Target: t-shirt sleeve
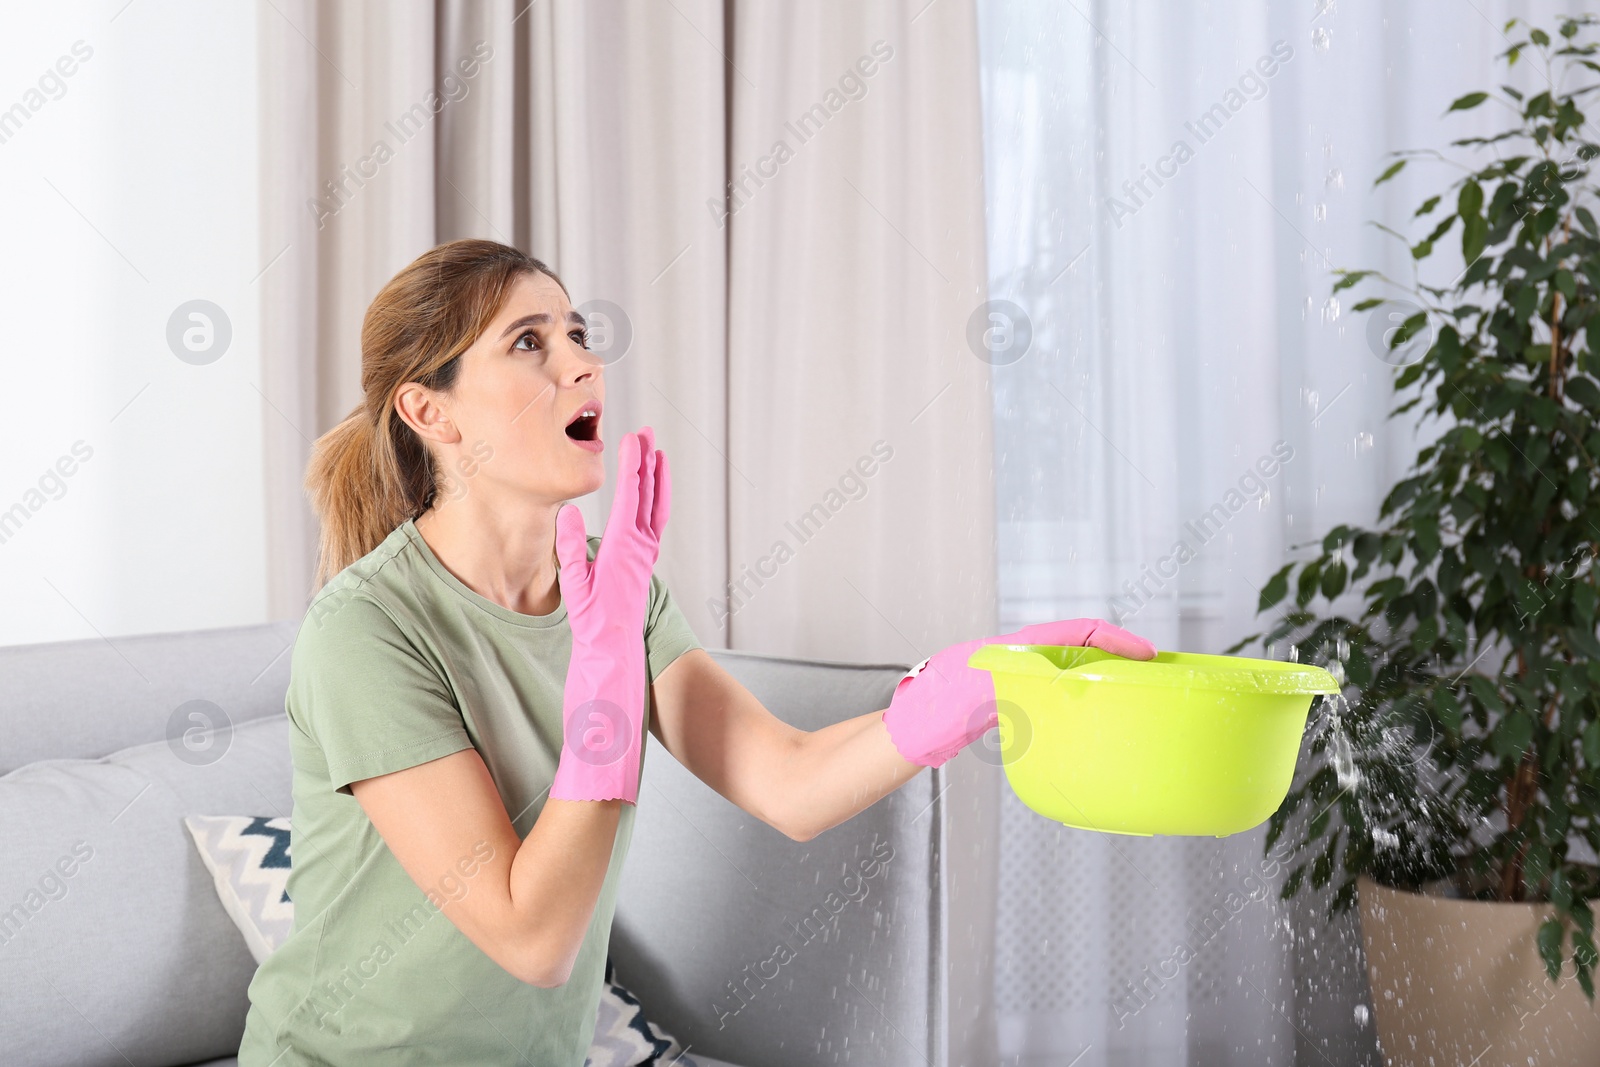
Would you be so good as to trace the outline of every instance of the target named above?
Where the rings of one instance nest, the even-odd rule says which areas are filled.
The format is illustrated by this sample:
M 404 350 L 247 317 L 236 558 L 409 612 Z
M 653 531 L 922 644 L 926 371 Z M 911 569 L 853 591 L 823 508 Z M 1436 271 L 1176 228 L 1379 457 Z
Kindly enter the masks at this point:
M 645 640 L 649 678 L 652 682 L 668 665 L 685 652 L 702 647 L 664 582 L 652 573 L 650 595 L 647 610 Z
M 299 726 L 321 749 L 334 790 L 349 796 L 351 782 L 411 767 L 472 746 L 462 715 L 440 674 L 417 650 L 386 611 L 368 596 L 342 589 L 317 600 L 306 617 L 292 655 L 287 711 Z

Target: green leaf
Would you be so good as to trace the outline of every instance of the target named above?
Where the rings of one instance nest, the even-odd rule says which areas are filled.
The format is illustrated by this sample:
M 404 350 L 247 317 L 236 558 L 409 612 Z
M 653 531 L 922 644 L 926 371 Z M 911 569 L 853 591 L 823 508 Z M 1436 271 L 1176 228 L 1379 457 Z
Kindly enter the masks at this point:
M 1347 524 L 1337 524 L 1328 531 L 1322 540 L 1322 545 L 1325 552 L 1330 553 L 1336 552 L 1348 539 L 1352 529 Z
M 1413 217 L 1419 217 L 1432 212 L 1437 206 L 1441 199 L 1438 195 L 1429 198 L 1418 208 Z
M 1377 534 L 1366 531 L 1357 536 L 1352 546 L 1356 561 L 1363 563 L 1368 563 L 1377 557 L 1382 545 L 1382 538 Z
M 1569 304 L 1576 298 L 1576 281 L 1571 272 L 1565 268 L 1557 269 L 1554 279 L 1555 286 L 1566 298 Z
M 1488 461 L 1491 468 L 1502 475 L 1508 474 L 1510 455 L 1507 444 L 1502 437 L 1497 436 L 1485 440 L 1483 452 Z
M 1477 107 L 1487 99 L 1489 94 L 1485 92 L 1473 92 L 1460 97 L 1451 104 L 1447 111 L 1467 110 Z
M 1406 164 L 1407 160 L 1401 159 L 1390 166 L 1374 181 L 1374 187 L 1392 178 L 1400 172 Z
M 1542 923 L 1537 934 L 1537 942 L 1540 955 L 1544 963 L 1548 975 L 1553 982 L 1559 980 L 1563 957 L 1564 926 L 1558 918 L 1552 917 Z
M 1586 627 L 1594 628 L 1597 608 L 1600 608 L 1600 593 L 1591 583 L 1580 581 L 1572 586 L 1572 598 L 1574 611 Z M 1583 480 L 1584 472 L 1580 469 L 1574 469 L 1571 473 L 1570 480 L 1575 482 Z
M 1541 29 L 1534 28 L 1530 30 L 1530 39 L 1537 45 L 1541 47 L 1546 47 L 1550 44 L 1550 39 L 1547 33 Z M 1552 978 L 1556 977 L 1552 973 Z
M 1595 634 L 1578 627 L 1569 627 L 1566 632 L 1570 643 L 1581 653 L 1590 660 L 1600 660 L 1600 641 L 1597 641 Z
M 1409 342 L 1412 337 L 1421 332 L 1427 323 L 1427 312 L 1418 312 L 1404 319 L 1400 327 L 1396 329 L 1390 339 L 1389 345 L 1391 349 L 1397 349 Z
M 1363 279 L 1377 272 L 1369 270 L 1360 270 L 1356 271 L 1342 272 L 1343 276 L 1334 285 L 1331 291 L 1335 293 L 1355 285 Z
M 1590 722 L 1583 732 L 1582 739 L 1582 749 L 1585 760 L 1591 769 L 1600 768 L 1600 718 Z
M 1412 524 L 1414 539 L 1413 550 L 1420 563 L 1427 563 L 1436 555 L 1440 547 L 1440 540 L 1437 515 L 1415 515 Z
M 1322 594 L 1330 601 L 1336 599 L 1344 590 L 1348 576 L 1348 571 L 1344 561 L 1340 558 L 1323 571 L 1321 583 Z
M 1335 851 L 1340 839 L 1340 831 L 1336 830 L 1330 838 L 1327 848 L 1312 862 L 1311 880 L 1313 888 L 1320 889 L 1327 885 L 1332 876 L 1335 856 Z
M 1448 733 L 1452 739 L 1460 739 L 1463 720 L 1462 708 L 1454 693 L 1447 688 L 1442 687 L 1435 692 L 1433 703 L 1436 713 L 1445 726 Z
M 1366 311 L 1381 305 L 1386 302 L 1383 298 L 1370 298 L 1359 302 L 1353 306 L 1352 311 L 1357 312 Z
M 1463 216 L 1462 245 L 1464 260 L 1471 265 L 1481 256 L 1487 243 L 1488 233 L 1488 224 L 1482 216 L 1475 215 Z
M 1298 578 L 1296 596 L 1297 606 L 1303 608 L 1307 606 L 1318 590 L 1320 582 L 1322 561 L 1318 559 L 1304 565 Z
M 1287 595 L 1287 582 L 1288 574 L 1296 564 L 1292 562 L 1285 565 L 1272 576 L 1261 590 L 1258 606 L 1258 613 L 1267 610 L 1280 601 Z
M 1306 841 L 1319 839 L 1326 830 L 1331 818 L 1332 806 L 1330 805 L 1314 816 L 1308 825 Z
M 1498 757 L 1515 760 L 1521 756 L 1532 740 L 1533 720 L 1524 712 L 1517 710 L 1502 718 L 1491 736 L 1491 749 Z
M 1600 414 L 1600 387 L 1590 378 L 1579 375 L 1569 380 L 1566 384 L 1566 395 L 1577 403 L 1593 412 Z M 1599 317 L 1594 321 L 1600 321 Z
M 1468 676 L 1468 685 L 1478 702 L 1488 709 L 1500 712 L 1505 712 L 1505 705 L 1498 691 L 1490 680 L 1479 674 L 1473 674 Z
M 1476 180 L 1468 179 L 1463 185 L 1458 196 L 1458 211 L 1462 217 L 1480 214 L 1483 202 L 1483 190 Z M 1481 98 L 1488 94 L 1474 94 Z

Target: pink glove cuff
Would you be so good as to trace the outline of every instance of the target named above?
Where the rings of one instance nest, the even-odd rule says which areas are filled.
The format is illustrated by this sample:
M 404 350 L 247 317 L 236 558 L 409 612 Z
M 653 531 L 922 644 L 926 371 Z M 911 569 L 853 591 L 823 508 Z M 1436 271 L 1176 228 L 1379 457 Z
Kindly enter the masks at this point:
M 993 683 L 988 672 L 966 667 L 966 659 L 985 641 L 975 640 L 952 646 L 916 664 L 898 683 L 882 720 L 895 747 L 905 759 L 920 766 L 937 767 L 950 760 L 997 721 Z
M 569 666 L 563 701 L 564 742 L 549 795 L 554 799 L 595 801 L 617 799 L 637 804 L 646 684 L 643 639 L 636 636 L 638 656 L 627 655 L 616 661 L 593 655 L 575 655 Z M 619 641 L 615 647 L 627 647 Z
M 1127 658 L 1148 659 L 1157 653 L 1152 643 L 1100 619 L 1074 619 L 1031 625 L 1013 633 L 955 644 L 916 664 L 898 683 L 882 720 L 896 749 L 907 761 L 923 766 L 941 766 L 1000 721 L 991 673 L 967 666 L 967 660 L 977 648 L 993 643 L 1096 647 Z

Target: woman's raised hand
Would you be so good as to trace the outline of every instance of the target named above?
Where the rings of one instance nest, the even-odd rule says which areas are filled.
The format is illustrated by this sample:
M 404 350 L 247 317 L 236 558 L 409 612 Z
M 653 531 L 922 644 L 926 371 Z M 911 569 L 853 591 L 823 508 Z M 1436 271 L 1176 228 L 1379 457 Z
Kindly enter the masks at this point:
M 625 435 L 619 449 L 618 476 L 611 510 L 596 558 L 590 562 L 582 513 L 574 506 L 566 505 L 557 513 L 556 548 L 559 563 L 558 582 L 573 636 L 564 694 L 564 742 L 549 796 L 554 799 L 577 800 L 621 799 L 636 804 L 647 677 L 643 632 L 651 579 L 670 509 L 670 477 L 664 452 L 655 448 L 652 428 Z

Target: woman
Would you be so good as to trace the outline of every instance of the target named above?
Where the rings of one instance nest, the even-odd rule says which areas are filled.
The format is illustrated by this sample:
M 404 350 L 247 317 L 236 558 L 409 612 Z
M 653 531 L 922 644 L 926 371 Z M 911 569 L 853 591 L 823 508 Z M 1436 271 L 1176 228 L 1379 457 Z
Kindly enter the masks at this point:
M 691 772 L 742 809 L 800 842 L 848 819 L 928 767 L 940 765 L 997 723 L 990 676 L 964 664 L 982 640 L 956 645 L 925 660 L 900 681 L 888 708 L 805 733 L 780 722 L 703 650 L 653 568 L 670 508 L 670 470 L 648 427 L 621 438 L 614 500 L 603 537 L 587 537 L 579 509 L 562 505 L 603 486 L 604 366 L 587 352 L 586 328 L 558 277 L 541 262 L 493 241 L 459 240 L 431 249 L 389 281 L 367 310 L 361 338 L 364 403 L 318 442 L 306 481 L 322 521 L 320 584 L 295 643 L 287 701 L 294 769 L 292 826 L 294 933 L 255 973 L 240 1058 L 242 1067 L 374 1063 L 583 1065 L 595 1021 L 619 873 L 630 841 L 646 730 Z M 1155 653 L 1147 642 L 1098 620 L 1066 620 L 987 640 L 1092 645 L 1143 659 Z

